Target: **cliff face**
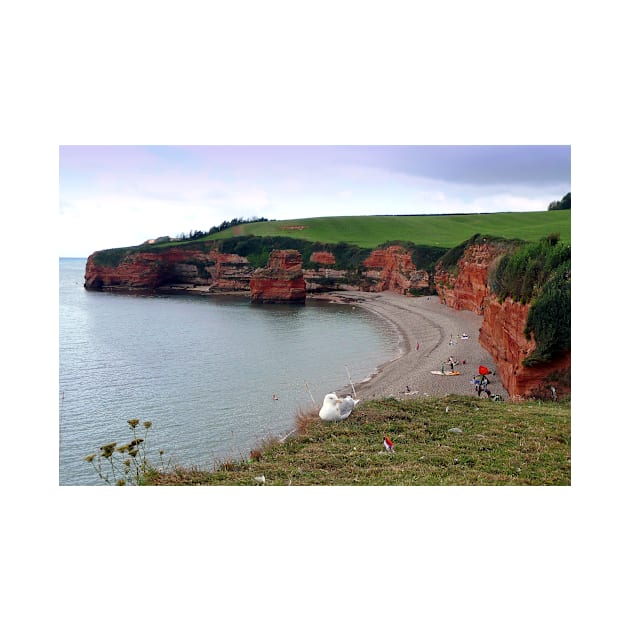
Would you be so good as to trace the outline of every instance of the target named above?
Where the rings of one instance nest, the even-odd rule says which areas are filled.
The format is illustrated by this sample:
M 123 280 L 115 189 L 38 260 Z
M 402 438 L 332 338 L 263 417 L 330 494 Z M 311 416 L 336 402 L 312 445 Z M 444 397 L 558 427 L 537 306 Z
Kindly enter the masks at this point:
M 256 270 L 252 275 L 250 281 L 250 298 L 252 303 L 293 303 L 304 304 L 306 296 L 306 285 L 303 274 L 301 253 L 296 250 L 275 250 L 271 252 L 267 266 Z
M 474 243 L 467 247 L 457 264 L 458 274 L 453 274 L 437 265 L 435 276 L 436 289 L 441 302 L 452 308 L 470 310 L 483 316 L 479 339 L 480 343 L 492 356 L 503 385 L 512 397 L 549 396 L 549 385 L 555 386 L 558 396 L 570 393 L 570 351 L 551 362 L 531 367 L 522 366 L 522 361 L 536 346 L 536 340 L 525 338 L 524 331 L 530 306 L 507 299 L 500 303 L 490 291 L 488 284 L 489 270 L 498 257 L 506 252 L 506 245 L 492 243 Z
M 366 270 L 363 276 L 363 290 L 377 292 L 389 290 L 405 295 L 414 289 L 420 291 L 429 287 L 429 274 L 425 271 L 416 269 L 409 252 L 400 246 L 391 246 L 385 249 L 374 250 L 367 259 L 362 262 Z
M 317 265 L 316 269 L 303 270 L 301 254 L 296 250 L 276 250 L 271 253 L 267 267 L 255 270 L 246 258 L 233 254 L 224 254 L 207 246 L 196 247 L 172 247 L 146 252 L 132 252 L 109 264 L 98 263 L 108 258 L 97 251 L 87 261 L 84 288 L 93 290 L 148 291 L 167 290 L 174 285 L 206 285 L 210 291 L 250 291 L 251 302 L 305 303 L 306 292 L 339 290 L 390 291 L 406 294 L 428 290 L 431 279 L 426 271 L 416 269 L 408 251 L 398 245 L 373 251 L 363 263 L 363 269 L 357 273 L 332 268 L 337 262 L 331 252 L 314 252 L 309 260 Z M 506 252 L 506 246 L 490 242 L 469 244 L 457 264 L 458 273 L 454 274 L 438 265 L 435 275 L 436 290 L 442 302 L 452 308 L 469 310 L 484 316 L 479 339 L 495 360 L 502 383 L 511 396 L 541 395 L 553 383 L 559 396 L 570 393 L 570 352 L 547 364 L 525 368 L 521 362 L 535 347 L 535 341 L 525 337 L 524 332 L 529 306 L 506 299 L 502 304 L 491 294 L 488 284 L 488 272 L 499 256 Z
M 490 292 L 487 283 L 489 267 L 493 261 L 505 251 L 505 247 L 492 243 L 472 244 L 467 248 L 457 264 L 458 272 L 454 274 L 442 268 L 439 264 L 436 266 L 435 279 L 436 290 L 442 303 L 457 310 L 469 310 L 481 315 L 483 311 L 484 300 L 488 297 Z
M 479 338 L 480 344 L 490 352 L 497 366 L 497 370 L 503 385 L 512 397 L 541 396 L 549 396 L 549 386 L 553 385 L 556 389 L 558 397 L 570 393 L 570 377 L 571 353 L 568 352 L 556 358 L 552 362 L 530 367 L 523 366 L 522 361 L 536 346 L 535 340 L 526 338 L 523 332 L 526 324 L 530 305 L 517 303 L 508 298 L 501 303 L 496 298 L 492 297 L 485 301 L 484 315 Z
M 212 250 L 172 247 L 160 251 L 142 252 L 133 252 L 125 256 L 116 264 L 99 264 L 99 253 L 92 254 L 87 261 L 84 287 L 91 290 L 150 291 L 173 284 L 186 284 L 205 285 L 215 291 L 238 290 L 248 291 L 249 287 L 249 278 L 253 269 L 247 259 L 233 254 L 225 254 Z
M 97 252 L 88 258 L 84 288 L 92 290 L 147 291 L 166 290 L 177 285 L 189 285 L 206 286 L 212 291 L 248 291 L 253 280 L 256 301 L 263 277 L 268 286 L 262 293 L 271 292 L 270 284 L 273 274 L 272 270 L 285 272 L 298 264 L 291 261 L 291 256 L 285 257 L 275 254 L 268 264 L 266 273 L 255 275 L 253 266 L 243 257 L 200 246 L 196 248 L 173 247 L 147 252 L 131 252 L 111 264 L 100 264 L 99 260 L 108 260 Z M 317 268 L 302 271 L 307 289 L 311 293 L 336 290 L 393 291 L 403 294 L 428 291 L 431 279 L 426 271 L 416 269 L 409 253 L 403 247 L 394 246 L 374 251 L 364 262 L 362 271 L 356 272 L 333 268 L 336 263 L 334 254 L 327 251 L 315 251 L 309 259 Z M 282 284 L 286 279 L 281 273 L 281 283 L 277 286 L 278 300 L 282 297 Z

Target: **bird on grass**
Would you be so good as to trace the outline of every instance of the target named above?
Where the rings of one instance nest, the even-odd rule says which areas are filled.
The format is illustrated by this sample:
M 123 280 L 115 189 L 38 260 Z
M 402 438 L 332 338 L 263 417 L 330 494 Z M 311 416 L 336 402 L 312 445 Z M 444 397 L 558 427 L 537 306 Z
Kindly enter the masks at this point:
M 384 436 L 383 441 L 383 445 L 387 452 L 394 452 L 394 445 L 392 441 L 386 436 Z
M 326 395 L 319 413 L 319 417 L 323 420 L 330 421 L 343 420 L 349 417 L 355 406 L 361 401 L 348 395 L 344 398 L 339 398 L 335 392 L 333 392 Z
M 263 475 L 257 476 L 253 479 L 257 482 L 263 485 L 265 484 L 266 480 L 264 473 Z

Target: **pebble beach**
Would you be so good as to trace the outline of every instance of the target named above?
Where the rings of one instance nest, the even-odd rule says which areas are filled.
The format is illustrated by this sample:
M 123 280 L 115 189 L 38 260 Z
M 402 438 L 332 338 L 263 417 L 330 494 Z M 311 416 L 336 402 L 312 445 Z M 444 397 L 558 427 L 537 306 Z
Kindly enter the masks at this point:
M 450 394 L 477 396 L 471 381 L 478 372 L 479 364 L 490 368 L 489 389 L 492 394 L 500 394 L 505 401 L 509 398 L 498 377 L 491 373 L 496 371 L 496 366 L 489 353 L 480 346 L 478 340 L 482 317 L 469 311 L 459 311 L 441 304 L 437 296 L 423 297 L 410 297 L 391 292 L 374 293 L 344 291 L 329 293 L 317 298 L 337 302 L 349 303 L 368 310 L 387 320 L 398 329 L 401 340 L 401 353 L 397 358 L 380 366 L 372 377 L 360 383 L 354 383 L 357 396 L 363 400 L 393 396 L 399 398 L 430 396 L 444 396 Z M 461 374 L 456 376 L 436 375 L 430 371 L 450 371 L 449 356 L 459 363 L 454 369 Z M 352 394 L 351 385 L 346 383 L 337 393 Z

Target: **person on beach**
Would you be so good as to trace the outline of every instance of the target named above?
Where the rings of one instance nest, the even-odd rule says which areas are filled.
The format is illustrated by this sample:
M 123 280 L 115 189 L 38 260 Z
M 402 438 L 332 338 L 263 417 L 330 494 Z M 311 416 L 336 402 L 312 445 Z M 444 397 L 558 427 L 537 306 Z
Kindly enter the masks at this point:
M 454 368 L 456 363 L 452 356 L 449 356 L 448 362 L 449 362 L 451 369 L 451 371 L 454 371 Z
M 419 342 L 417 342 L 416 345 L 416 351 L 418 351 L 420 346 Z

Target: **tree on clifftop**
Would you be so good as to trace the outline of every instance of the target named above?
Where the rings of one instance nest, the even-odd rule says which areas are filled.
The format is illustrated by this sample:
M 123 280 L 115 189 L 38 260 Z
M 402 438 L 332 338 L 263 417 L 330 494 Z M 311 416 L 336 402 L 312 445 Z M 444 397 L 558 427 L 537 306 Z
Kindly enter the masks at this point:
M 552 210 L 571 209 L 571 193 L 569 192 L 559 201 L 553 201 L 548 205 L 548 210 Z

